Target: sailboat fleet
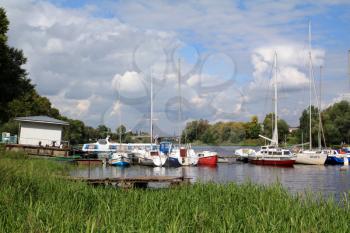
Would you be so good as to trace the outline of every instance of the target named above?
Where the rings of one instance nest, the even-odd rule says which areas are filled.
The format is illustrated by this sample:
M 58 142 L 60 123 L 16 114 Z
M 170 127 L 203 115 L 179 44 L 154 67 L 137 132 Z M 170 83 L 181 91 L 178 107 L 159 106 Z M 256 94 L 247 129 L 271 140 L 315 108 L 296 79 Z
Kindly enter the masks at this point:
M 155 142 L 153 136 L 153 104 L 154 100 L 153 89 L 153 78 L 151 73 L 150 78 L 150 143 L 140 144 L 121 144 L 121 134 L 119 144 L 109 143 L 109 138 L 101 139 L 96 143 L 83 145 L 83 151 L 93 153 L 97 153 L 104 156 L 108 155 L 108 164 L 116 166 L 129 166 L 132 162 L 132 157 L 135 163 L 146 166 L 161 167 L 170 167 L 191 166 L 204 165 L 215 166 L 218 162 L 218 153 L 211 151 L 205 151 L 197 152 L 189 145 L 181 145 L 181 136 L 178 139 L 178 144 L 167 142 L 161 142 L 158 146 Z M 312 118 L 311 120 L 312 102 L 313 72 L 312 67 L 311 32 L 311 23 L 309 23 L 309 31 L 308 36 L 309 44 L 308 48 L 309 92 L 309 136 L 308 149 L 302 149 L 293 154 L 289 149 L 279 147 L 278 130 L 278 79 L 277 52 L 274 53 L 273 75 L 274 93 L 274 107 L 272 135 L 271 139 L 262 135 L 258 135 L 270 143 L 262 147 L 257 151 L 245 148 L 236 150 L 235 154 L 238 160 L 258 165 L 287 166 L 292 166 L 295 164 L 316 165 L 331 164 L 348 164 L 348 157 L 350 157 L 350 149 L 341 151 L 321 149 L 321 137 L 319 133 L 319 147 L 316 149 L 312 147 Z M 178 84 L 179 100 L 178 119 L 181 123 L 182 115 L 181 80 L 180 62 L 179 60 L 178 71 Z M 321 121 L 321 115 L 319 112 L 319 131 L 320 133 L 322 128 Z M 181 128 L 179 127 L 179 135 L 181 135 Z

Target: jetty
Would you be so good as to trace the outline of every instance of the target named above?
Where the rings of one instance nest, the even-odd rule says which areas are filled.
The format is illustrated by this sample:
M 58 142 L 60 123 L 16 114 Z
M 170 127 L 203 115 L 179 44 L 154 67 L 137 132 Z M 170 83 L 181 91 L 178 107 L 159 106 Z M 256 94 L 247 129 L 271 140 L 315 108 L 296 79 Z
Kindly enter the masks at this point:
M 133 177 L 127 177 L 105 178 L 99 178 L 77 177 L 69 177 L 68 179 L 70 180 L 84 182 L 88 183 L 89 185 L 98 186 L 113 186 L 122 188 L 126 189 L 133 188 L 147 188 L 150 183 L 158 183 L 169 184 L 170 187 L 174 187 L 183 184 L 189 184 L 191 178 L 180 176 L 137 176 Z

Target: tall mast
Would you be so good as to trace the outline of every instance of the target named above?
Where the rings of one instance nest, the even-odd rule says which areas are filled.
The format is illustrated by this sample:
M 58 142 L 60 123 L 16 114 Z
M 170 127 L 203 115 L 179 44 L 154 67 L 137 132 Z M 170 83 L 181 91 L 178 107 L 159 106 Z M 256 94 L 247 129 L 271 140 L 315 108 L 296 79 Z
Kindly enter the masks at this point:
M 348 50 L 348 69 L 349 83 L 349 91 L 350 89 L 350 50 Z
M 277 53 L 275 50 L 274 63 L 275 70 L 274 77 L 274 108 L 275 114 L 274 112 L 275 117 L 274 124 L 274 128 L 272 140 L 274 141 L 276 146 L 278 146 L 278 118 L 277 107 L 278 109 L 277 103 L 278 105 L 277 96 L 278 98 L 277 93 Z
M 119 142 L 121 145 L 122 141 L 122 135 L 121 137 L 122 130 L 121 123 L 122 121 L 121 116 L 122 118 L 121 112 L 121 108 L 120 93 L 120 80 L 118 83 L 118 102 L 119 118 Z M 122 148 L 118 149 L 121 150 L 121 149 Z
M 322 146 L 321 139 L 322 141 L 321 136 L 321 130 L 322 126 L 321 123 L 322 125 L 321 119 L 322 121 L 321 116 L 321 96 L 322 80 L 322 66 L 320 66 L 320 71 L 319 88 L 319 104 L 318 108 L 319 114 L 319 120 L 318 137 L 318 146 L 321 151 Z
M 151 69 L 150 76 L 151 87 L 150 100 L 151 98 L 150 107 L 150 141 L 152 145 L 153 141 L 153 80 L 152 71 Z
M 311 54 L 311 21 L 309 21 L 309 57 L 309 148 L 311 151 L 312 147 L 312 113 L 312 109 L 311 105 L 312 105 L 311 99 L 312 95 L 311 96 L 312 86 L 312 71 Z
M 181 62 L 179 57 L 178 62 L 178 89 L 179 101 L 178 118 L 179 124 L 178 122 L 179 126 L 178 124 L 179 130 L 179 145 L 181 145 L 181 127 L 182 111 L 182 105 L 181 88 L 181 66 L 180 68 Z

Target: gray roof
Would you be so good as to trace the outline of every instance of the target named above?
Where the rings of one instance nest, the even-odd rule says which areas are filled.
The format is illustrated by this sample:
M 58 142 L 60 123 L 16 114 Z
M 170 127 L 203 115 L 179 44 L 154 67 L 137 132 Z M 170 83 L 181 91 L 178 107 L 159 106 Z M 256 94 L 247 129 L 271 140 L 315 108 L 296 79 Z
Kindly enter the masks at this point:
M 46 116 L 29 116 L 27 117 L 19 117 L 15 118 L 16 121 L 23 122 L 32 122 L 45 123 L 49 124 L 64 125 L 69 125 L 69 123 L 64 121 L 63 121 L 53 118 Z

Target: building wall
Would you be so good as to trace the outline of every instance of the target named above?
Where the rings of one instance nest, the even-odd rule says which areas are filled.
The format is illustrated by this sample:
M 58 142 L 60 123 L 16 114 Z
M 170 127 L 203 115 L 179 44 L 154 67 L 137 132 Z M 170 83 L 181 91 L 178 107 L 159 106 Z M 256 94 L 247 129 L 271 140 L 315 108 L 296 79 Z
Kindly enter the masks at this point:
M 41 141 L 41 145 L 43 146 L 47 145 L 52 146 L 52 142 L 55 141 L 55 145 L 58 146 L 61 144 L 62 129 L 61 125 L 48 124 L 44 123 L 22 122 L 21 123 L 20 136 L 19 140 L 19 144 L 34 145 L 39 145 L 39 141 Z

